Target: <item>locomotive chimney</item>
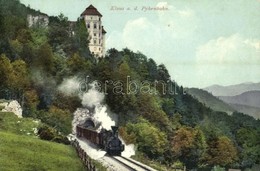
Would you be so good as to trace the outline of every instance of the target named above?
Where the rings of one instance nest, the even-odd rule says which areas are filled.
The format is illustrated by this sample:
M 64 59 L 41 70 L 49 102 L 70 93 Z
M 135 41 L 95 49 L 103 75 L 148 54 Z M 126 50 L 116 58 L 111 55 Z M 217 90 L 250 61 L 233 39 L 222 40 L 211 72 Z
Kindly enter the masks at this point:
M 118 128 L 117 126 L 111 126 L 113 133 L 115 136 L 117 134 Z

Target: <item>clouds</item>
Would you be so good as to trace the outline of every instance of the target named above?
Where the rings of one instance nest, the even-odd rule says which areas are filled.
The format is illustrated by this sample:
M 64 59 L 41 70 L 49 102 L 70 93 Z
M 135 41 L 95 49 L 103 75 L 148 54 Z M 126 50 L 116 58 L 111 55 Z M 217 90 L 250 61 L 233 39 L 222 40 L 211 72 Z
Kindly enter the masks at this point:
M 123 43 L 122 32 L 116 31 L 112 31 L 109 35 L 106 40 L 106 43 L 105 43 L 108 49 L 112 48 L 121 49 L 125 47 L 126 47 L 124 41 Z
M 125 48 L 126 47 L 131 49 L 132 50 L 136 51 L 140 51 L 153 58 L 156 58 L 156 54 L 160 53 L 160 51 L 158 51 L 158 47 L 160 47 L 164 44 L 160 44 L 162 43 L 162 30 L 156 25 L 151 22 L 151 21 L 144 17 L 143 17 L 138 18 L 133 20 L 129 20 L 126 24 L 122 32 L 115 31 L 111 33 L 107 40 L 106 44 L 110 47 L 115 47 L 119 49 Z
M 235 34 L 228 37 L 218 37 L 220 38 L 210 40 L 206 43 L 202 45 L 197 48 L 196 57 L 196 66 L 194 69 L 194 76 L 200 80 L 200 84 L 196 86 L 203 87 L 208 86 L 210 82 L 212 84 L 216 83 L 226 85 L 238 83 L 245 82 L 249 81 L 258 82 L 260 77 L 260 40 L 254 39 L 248 39 L 243 37 L 238 34 Z M 232 83 L 229 82 L 232 81 Z
M 144 15 L 127 21 L 122 31 L 114 31 L 109 35 L 106 43 L 109 48 L 115 47 L 121 49 L 127 47 L 135 51 L 140 51 L 145 54 L 149 57 L 154 59 L 158 62 L 167 63 L 178 62 L 178 58 L 180 54 L 187 57 L 186 50 L 183 48 L 189 46 L 192 44 L 188 39 L 188 37 L 192 37 L 195 30 L 196 30 L 198 21 L 195 12 L 189 8 L 184 8 L 178 9 L 171 5 L 167 2 L 159 2 L 155 7 L 163 7 L 169 10 L 162 10 L 154 11 L 152 17 L 149 15 Z
M 125 44 L 125 45 L 131 49 L 143 51 L 145 52 L 152 47 L 159 47 L 161 42 L 161 30 L 157 26 L 150 22 L 147 18 L 142 17 L 135 20 L 132 20 L 128 21 L 123 31 L 122 37 Z
M 198 26 L 198 22 L 199 22 L 197 17 L 195 11 L 190 8 L 187 7 L 178 9 L 172 5 L 167 2 L 159 2 L 157 5 L 158 7 L 165 6 L 170 10 L 166 11 L 158 11 L 159 22 L 160 26 L 162 26 L 161 30 L 166 31 L 167 36 L 172 36 L 173 39 L 184 39 L 193 35 L 193 34 L 196 30 Z
M 196 54 L 196 59 L 198 64 L 216 64 L 220 65 L 231 64 L 240 64 L 238 65 L 247 64 L 260 64 L 260 40 L 254 39 L 247 39 L 237 34 L 235 34 L 228 37 L 220 37 L 216 39 L 211 40 L 204 44 L 198 47 Z

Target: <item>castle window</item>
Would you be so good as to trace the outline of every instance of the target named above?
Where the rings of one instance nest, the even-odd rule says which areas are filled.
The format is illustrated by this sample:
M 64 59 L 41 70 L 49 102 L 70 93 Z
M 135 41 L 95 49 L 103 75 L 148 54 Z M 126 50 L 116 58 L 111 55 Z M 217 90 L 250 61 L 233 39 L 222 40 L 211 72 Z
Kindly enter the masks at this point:
M 94 33 L 94 38 L 96 35 L 96 33 Z
M 95 39 L 94 42 L 95 45 L 97 43 Z
M 88 22 L 87 27 L 88 28 L 90 28 L 90 24 Z
M 96 22 L 94 25 L 94 29 L 98 28 L 97 27 Z

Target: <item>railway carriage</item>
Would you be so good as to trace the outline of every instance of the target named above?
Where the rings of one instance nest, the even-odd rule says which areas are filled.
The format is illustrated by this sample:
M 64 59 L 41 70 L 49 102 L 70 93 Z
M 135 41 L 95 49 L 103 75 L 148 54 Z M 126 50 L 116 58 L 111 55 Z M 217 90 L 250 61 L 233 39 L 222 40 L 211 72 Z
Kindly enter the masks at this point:
M 105 129 L 103 129 L 99 132 L 98 132 L 93 128 L 87 128 L 81 125 L 77 125 L 76 129 L 77 135 L 77 137 L 81 137 L 85 138 L 91 142 L 95 144 L 99 147 L 103 149 L 110 155 L 121 155 L 121 152 L 124 151 L 124 145 L 123 145 L 121 140 L 118 137 L 118 127 L 112 126 L 112 131 L 109 131 Z

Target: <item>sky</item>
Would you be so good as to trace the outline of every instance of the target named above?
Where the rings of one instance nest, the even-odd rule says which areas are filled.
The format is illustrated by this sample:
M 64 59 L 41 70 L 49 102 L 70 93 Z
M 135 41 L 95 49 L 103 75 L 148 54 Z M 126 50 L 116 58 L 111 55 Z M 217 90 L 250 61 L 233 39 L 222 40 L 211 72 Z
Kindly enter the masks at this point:
M 214 84 L 225 85 L 231 85 L 246 82 L 260 82 L 260 0 L 157 0 L 133 0 L 129 1 L 119 0 L 19 0 L 24 4 L 49 15 L 58 15 L 62 13 L 72 21 L 75 21 L 85 9 L 91 4 L 95 6 L 102 15 L 102 24 L 107 32 L 106 37 L 106 49 L 113 48 L 120 50 L 127 47 L 135 52 L 139 51 L 149 58 L 153 58 L 158 64 L 164 63 L 171 76 L 172 80 L 185 87 L 194 87 L 203 88 Z

